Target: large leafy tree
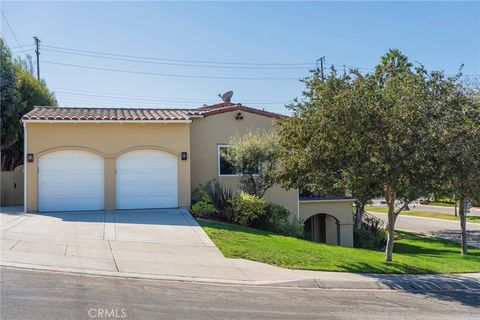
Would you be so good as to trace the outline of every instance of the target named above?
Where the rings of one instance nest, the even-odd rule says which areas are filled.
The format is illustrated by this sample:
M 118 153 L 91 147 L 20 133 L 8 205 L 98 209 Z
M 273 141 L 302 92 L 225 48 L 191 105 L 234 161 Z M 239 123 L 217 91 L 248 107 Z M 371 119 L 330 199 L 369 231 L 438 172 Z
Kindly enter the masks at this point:
M 21 60 L 13 61 L 10 52 L 4 43 L 0 38 L 1 68 L 1 117 L 2 127 L 1 132 L 2 170 L 12 170 L 17 166 L 23 163 L 23 130 L 21 122 L 21 117 L 32 109 L 35 105 L 48 106 L 56 106 L 57 102 L 53 93 L 49 91 L 44 81 L 38 81 L 28 70 L 27 63 Z
M 379 190 L 383 193 L 388 206 L 388 238 L 385 255 L 386 261 L 391 261 L 393 252 L 395 223 L 396 219 L 406 204 L 431 190 L 439 153 L 442 151 L 435 139 L 435 132 L 438 109 L 431 107 L 435 100 L 428 74 L 422 67 L 412 70 L 407 58 L 397 50 L 390 50 L 381 60 L 374 73 L 363 76 L 354 71 L 349 75 L 338 76 L 334 71 L 323 81 L 316 72 L 307 82 L 307 88 L 304 101 L 291 106 L 293 113 L 292 117 L 279 122 L 280 141 L 283 148 L 282 159 L 279 168 L 279 177 L 285 187 L 297 187 L 310 184 L 329 191 L 338 183 L 342 181 L 355 197 L 360 197 Z
M 359 86 L 364 82 L 357 81 L 355 87 L 353 78 L 356 74 L 349 75 L 345 74 L 338 76 L 334 69 L 324 82 L 318 70 L 306 82 L 305 100 L 295 103 L 290 106 L 294 113 L 292 117 L 280 122 L 277 128 L 279 132 L 281 144 L 281 156 L 282 160 L 278 170 L 279 178 L 283 185 L 288 188 L 305 189 L 315 194 L 330 195 L 337 195 L 341 193 L 353 195 L 356 200 L 355 226 L 360 229 L 365 205 L 375 195 L 381 193 L 378 187 L 378 178 L 375 173 L 376 164 L 371 161 L 373 149 L 368 146 L 368 141 L 363 141 L 361 146 L 357 144 L 353 144 L 345 137 L 353 130 L 365 131 L 367 116 L 364 109 L 356 108 L 355 104 L 364 105 L 368 104 L 369 95 L 358 94 L 354 100 L 350 99 L 354 90 L 361 91 L 367 88 Z M 362 139 L 373 139 L 373 137 L 365 135 Z M 342 153 L 338 152 L 339 148 L 345 151 Z
M 21 105 L 17 90 L 16 89 L 16 73 L 15 68 L 10 51 L 7 48 L 2 38 L 0 38 L 0 92 L 1 114 L 1 148 L 2 152 L 7 148 L 14 144 L 18 139 L 18 133 L 14 125 L 10 125 L 11 119 L 17 118 Z

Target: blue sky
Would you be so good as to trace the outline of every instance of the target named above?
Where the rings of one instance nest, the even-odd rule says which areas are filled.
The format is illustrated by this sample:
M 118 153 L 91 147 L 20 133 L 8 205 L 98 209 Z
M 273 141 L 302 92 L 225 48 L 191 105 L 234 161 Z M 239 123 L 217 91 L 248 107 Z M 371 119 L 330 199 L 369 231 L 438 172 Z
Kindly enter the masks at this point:
M 325 55 L 327 63 L 371 69 L 389 48 L 398 48 L 413 61 L 419 61 L 432 70 L 444 70 L 448 73 L 455 73 L 460 65 L 465 63 L 464 74 L 480 74 L 480 2 L 279 2 L 220 3 L 216 2 L 83 2 L 2 2 L 2 9 L 21 45 L 32 44 L 34 34 L 41 39 L 41 75 L 56 92 L 60 105 L 94 106 L 173 107 L 191 107 L 218 101 L 217 94 L 230 90 L 235 91 L 233 101 L 288 114 L 284 105 L 302 94 L 303 86 L 297 79 L 308 75 L 309 65 L 314 66 L 317 59 Z M 212 64 L 158 60 L 135 59 L 150 63 L 108 59 L 51 51 L 56 49 L 49 46 L 151 58 L 223 62 L 248 63 L 256 65 L 232 64 Z M 49 62 L 159 74 L 237 78 L 276 78 L 257 80 L 196 78 L 149 75 L 81 68 L 55 64 Z M 17 42 L 2 17 L 1 32 L 10 47 L 18 47 Z M 24 51 L 33 55 L 33 46 L 28 46 Z M 191 64 L 196 66 L 169 65 L 164 63 Z M 254 67 L 253 69 L 223 68 L 219 67 Z M 19 49 L 14 49 L 15 54 L 24 55 Z M 302 65 L 282 65 L 298 62 Z M 287 69 L 267 69 L 280 66 Z

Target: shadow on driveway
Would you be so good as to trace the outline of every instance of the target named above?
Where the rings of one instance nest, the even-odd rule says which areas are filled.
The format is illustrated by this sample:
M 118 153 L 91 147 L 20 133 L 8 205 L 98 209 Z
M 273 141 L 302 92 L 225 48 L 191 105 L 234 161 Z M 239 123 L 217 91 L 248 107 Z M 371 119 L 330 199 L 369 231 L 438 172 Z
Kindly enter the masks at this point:
M 68 212 L 47 212 L 33 213 L 29 215 L 40 217 L 49 217 L 58 219 L 67 222 L 88 222 L 99 223 L 112 222 L 118 224 L 130 224 L 153 225 L 188 226 L 197 226 L 196 222 L 193 218 L 189 217 L 187 212 L 181 212 L 185 209 L 150 209 L 128 210 L 104 211 L 90 211 Z M 23 215 L 23 207 L 14 206 L 16 207 L 1 207 L 1 214 L 20 216 Z

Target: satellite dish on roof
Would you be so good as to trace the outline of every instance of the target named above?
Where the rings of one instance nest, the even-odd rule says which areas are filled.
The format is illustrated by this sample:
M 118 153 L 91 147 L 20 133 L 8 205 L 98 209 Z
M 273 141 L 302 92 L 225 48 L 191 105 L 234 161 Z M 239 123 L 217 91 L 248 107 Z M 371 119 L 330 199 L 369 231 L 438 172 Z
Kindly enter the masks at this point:
M 227 91 L 229 92 L 225 92 L 222 96 L 221 94 L 217 95 L 222 99 L 222 101 L 226 103 L 230 103 L 231 99 L 233 95 L 233 91 Z

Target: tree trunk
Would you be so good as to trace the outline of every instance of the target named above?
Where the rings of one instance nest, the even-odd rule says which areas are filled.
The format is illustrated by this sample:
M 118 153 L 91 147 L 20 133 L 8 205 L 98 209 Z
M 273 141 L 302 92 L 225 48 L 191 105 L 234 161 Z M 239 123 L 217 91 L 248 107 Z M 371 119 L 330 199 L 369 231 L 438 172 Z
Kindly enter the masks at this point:
M 355 207 L 355 228 L 359 231 L 362 227 L 363 214 L 365 209 L 365 205 L 363 202 L 357 201 L 356 200 Z
M 395 209 L 395 194 L 391 188 L 392 187 L 387 187 L 385 191 L 385 199 L 387 203 L 388 209 L 388 218 L 387 233 L 388 231 L 387 243 L 385 251 L 385 261 L 392 261 L 393 253 L 395 229 L 395 222 L 396 218 Z
M 460 197 L 459 207 L 459 211 L 461 230 L 461 254 L 465 256 L 468 252 L 467 251 L 467 241 L 466 222 L 465 203 L 465 199 L 462 197 Z

